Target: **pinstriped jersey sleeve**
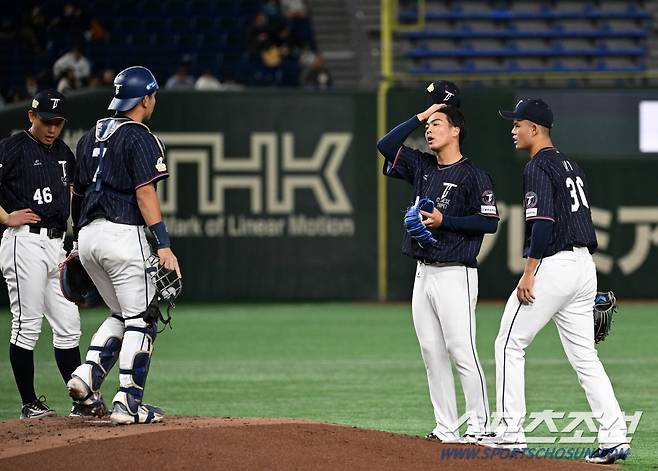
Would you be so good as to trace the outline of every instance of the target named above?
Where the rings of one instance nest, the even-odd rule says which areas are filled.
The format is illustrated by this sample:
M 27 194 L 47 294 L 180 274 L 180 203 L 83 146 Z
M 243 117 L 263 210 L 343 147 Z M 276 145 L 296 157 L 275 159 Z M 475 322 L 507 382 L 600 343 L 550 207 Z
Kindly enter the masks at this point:
M 21 153 L 20 141 L 13 136 L 0 140 L 0 186 L 6 183 L 7 179 L 11 179 L 15 174 L 16 161 L 20 159 L 17 153 Z
M 472 176 L 469 198 L 470 213 L 479 214 L 483 216 L 499 219 L 493 182 L 490 176 L 485 172 L 479 169 L 475 169 Z
M 524 201 L 525 221 L 540 219 L 555 221 L 554 192 L 551 180 L 545 170 L 531 161 L 525 168 L 524 173 Z
M 393 163 L 385 159 L 383 173 L 388 176 L 404 180 L 413 185 L 415 172 L 421 160 L 422 152 L 403 145 L 399 149 Z
M 66 172 L 67 174 L 67 184 L 69 187 L 73 187 L 75 181 L 76 169 L 76 163 L 74 154 L 68 146 L 66 146 L 67 156 Z
M 133 189 L 137 189 L 145 185 L 156 182 L 169 176 L 165 162 L 165 151 L 163 143 L 153 134 L 146 132 L 135 132 L 130 147 L 130 164 L 128 169 L 132 182 Z
M 2 186 L 4 178 L 5 173 L 6 155 L 6 140 L 2 139 L 4 140 L 0 140 L 0 186 Z
M 86 158 L 85 154 L 85 142 L 87 138 L 88 134 L 84 134 L 79 140 L 76 147 L 75 160 L 75 169 L 74 174 L 72 179 L 73 185 L 72 192 L 79 196 L 84 196 L 85 189 L 81 181 L 80 176 L 81 176 L 80 167 L 84 158 Z

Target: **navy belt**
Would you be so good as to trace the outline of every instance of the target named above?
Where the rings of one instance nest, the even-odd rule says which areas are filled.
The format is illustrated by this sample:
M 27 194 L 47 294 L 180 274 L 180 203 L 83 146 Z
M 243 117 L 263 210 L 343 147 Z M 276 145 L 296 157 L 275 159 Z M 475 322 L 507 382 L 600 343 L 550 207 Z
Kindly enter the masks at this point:
M 577 245 L 570 245 L 566 247 L 562 250 L 569 251 L 574 251 L 575 248 L 588 248 L 587 246 Z
M 59 239 L 63 237 L 64 231 L 54 228 L 43 228 L 35 226 L 29 226 L 29 233 L 40 234 L 42 229 L 46 229 L 46 234 L 48 238 L 53 239 Z
M 428 265 L 439 267 L 465 266 L 465 264 L 460 262 L 442 262 L 430 259 L 418 258 L 417 260 L 422 263 Z

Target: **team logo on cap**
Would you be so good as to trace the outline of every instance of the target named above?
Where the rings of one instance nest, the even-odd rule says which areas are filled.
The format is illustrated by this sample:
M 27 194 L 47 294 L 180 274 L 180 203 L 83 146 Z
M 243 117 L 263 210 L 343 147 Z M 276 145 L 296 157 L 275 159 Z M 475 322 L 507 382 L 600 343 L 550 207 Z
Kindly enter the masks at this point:
M 39 104 L 39 101 L 35 99 L 33 99 L 32 104 L 32 108 L 38 108 Z
M 444 101 L 448 101 L 451 97 L 455 95 L 455 94 L 446 90 L 445 89 L 445 94 L 446 94 L 443 100 Z
M 427 92 L 432 93 L 434 90 L 434 83 L 430 83 L 430 84 L 427 88 Z
M 52 101 L 52 108 L 53 110 L 58 107 L 57 106 L 59 102 L 62 99 L 58 98 L 53 98 L 49 99 Z
M 122 84 L 117 84 L 113 85 L 115 86 L 115 95 L 118 95 L 120 91 L 120 89 L 122 86 Z

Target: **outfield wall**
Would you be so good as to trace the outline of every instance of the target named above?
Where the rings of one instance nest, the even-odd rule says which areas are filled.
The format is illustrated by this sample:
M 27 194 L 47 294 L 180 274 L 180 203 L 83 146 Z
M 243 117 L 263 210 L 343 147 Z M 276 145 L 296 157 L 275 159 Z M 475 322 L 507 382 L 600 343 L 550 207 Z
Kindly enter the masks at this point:
M 382 158 L 376 154 L 376 98 L 374 92 L 333 92 L 320 94 L 301 90 L 252 90 L 238 93 L 160 92 L 154 119 L 148 124 L 165 141 L 171 178 L 159 187 L 167 222 L 185 277 L 185 300 L 378 299 L 377 216 L 377 180 Z M 581 162 L 589 177 L 593 212 L 602 251 L 597 257 L 601 286 L 616 289 L 621 297 L 656 297 L 653 280 L 658 260 L 658 190 L 655 181 L 658 174 L 657 154 L 639 152 L 639 98 L 658 99 L 656 91 L 549 91 L 540 92 L 553 104 L 558 119 L 554 134 L 556 144 Z M 478 89 L 466 91 L 463 106 L 469 124 L 464 152 L 493 176 L 502 220 L 498 233 L 487 238 L 481 255 L 480 298 L 508 297 L 523 267 L 520 252 L 523 240 L 521 172 L 527 157 L 513 150 L 509 123 L 497 117 L 498 107 L 512 108 L 523 91 Z M 402 212 L 411 197 L 410 187 L 400 181 L 389 181 L 387 203 L 387 299 L 408 299 L 412 288 L 414 263 L 399 253 Z M 108 91 L 98 91 L 70 98 L 71 118 L 63 136 L 73 148 L 82 131 L 107 114 Z M 423 93 L 394 89 L 388 97 L 390 127 L 425 108 Z M 27 125 L 24 108 L 0 111 L 0 136 Z M 412 134 L 409 144 L 423 146 L 422 130 Z M 650 131 L 643 140 L 644 149 L 654 150 Z M 651 103 L 642 105 L 651 112 Z

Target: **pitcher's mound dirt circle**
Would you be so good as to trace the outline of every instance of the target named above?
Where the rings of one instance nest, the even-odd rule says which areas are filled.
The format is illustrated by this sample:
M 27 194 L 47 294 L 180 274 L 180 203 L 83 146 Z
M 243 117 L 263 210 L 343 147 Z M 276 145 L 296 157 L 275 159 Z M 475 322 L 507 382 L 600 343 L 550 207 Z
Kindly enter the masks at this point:
M 444 445 L 416 437 L 308 421 L 281 419 L 169 417 L 161 424 L 122 426 L 113 426 L 107 421 L 92 421 L 60 417 L 25 421 L 13 420 L 0 422 L 0 470 L 67 470 L 89 468 L 95 471 L 139 469 L 180 470 L 339 470 L 393 470 L 446 469 L 457 470 L 522 469 L 526 470 L 595 469 L 600 467 L 580 462 L 535 459 L 442 459 L 441 452 L 444 447 L 456 449 L 478 449 L 472 445 Z

